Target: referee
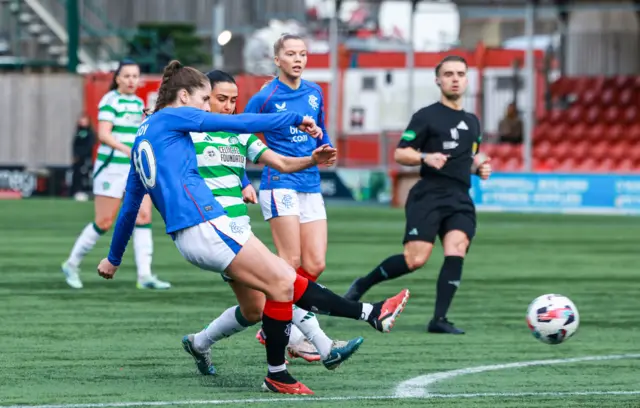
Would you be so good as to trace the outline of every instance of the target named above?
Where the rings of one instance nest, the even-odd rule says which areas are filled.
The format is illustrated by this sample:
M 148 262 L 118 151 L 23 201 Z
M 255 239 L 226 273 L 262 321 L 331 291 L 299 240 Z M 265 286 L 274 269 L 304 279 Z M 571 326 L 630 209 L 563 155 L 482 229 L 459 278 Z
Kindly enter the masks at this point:
M 391 256 L 385 260 L 366 276 L 355 280 L 346 295 L 347 299 L 358 300 L 375 284 L 407 274 L 423 266 L 430 257 L 437 235 L 442 242 L 445 259 L 438 278 L 435 310 L 433 318 L 428 324 L 427 331 L 433 333 L 464 334 L 463 330 L 457 328 L 447 320 L 447 312 L 461 280 L 464 259 L 476 230 L 475 206 L 469 194 L 471 172 L 486 180 L 492 174 L 489 159 L 481 154 L 476 156 L 482 137 L 481 127 L 478 118 L 462 109 L 462 98 L 467 86 L 467 64 L 464 58 L 457 56 L 447 56 L 435 68 L 436 82 L 441 91 L 440 101 L 421 109 L 414 114 L 395 151 L 395 161 L 401 165 L 412 166 L 420 165 L 420 181 L 410 190 L 405 209 L 406 215 L 406 226 L 404 238 L 404 253 Z

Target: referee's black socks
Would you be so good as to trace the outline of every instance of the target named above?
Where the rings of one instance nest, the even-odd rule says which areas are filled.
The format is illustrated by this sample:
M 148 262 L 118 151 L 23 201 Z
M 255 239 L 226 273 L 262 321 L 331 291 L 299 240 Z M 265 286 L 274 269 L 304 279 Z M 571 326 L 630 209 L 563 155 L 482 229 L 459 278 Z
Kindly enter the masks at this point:
M 453 298 L 460 284 L 464 259 L 463 257 L 455 256 L 446 256 L 440 272 L 437 284 L 436 303 L 434 316 L 436 319 L 446 317 L 449 308 Z
M 403 254 L 391 255 L 386 259 L 366 276 L 359 280 L 358 285 L 361 288 L 367 290 L 371 287 L 383 281 L 394 279 L 409 273 L 412 272 L 407 263 Z

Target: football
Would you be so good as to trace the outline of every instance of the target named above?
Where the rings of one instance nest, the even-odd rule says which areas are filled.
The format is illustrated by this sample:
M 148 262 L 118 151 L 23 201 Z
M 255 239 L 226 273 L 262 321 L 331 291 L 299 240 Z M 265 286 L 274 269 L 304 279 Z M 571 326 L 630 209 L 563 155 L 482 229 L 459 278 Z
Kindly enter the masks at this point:
M 527 313 L 527 324 L 534 337 L 546 344 L 558 344 L 562 343 L 575 334 L 579 325 L 579 313 L 574 303 L 568 298 L 564 296 L 556 294 L 546 294 L 536 298 L 530 303 Z

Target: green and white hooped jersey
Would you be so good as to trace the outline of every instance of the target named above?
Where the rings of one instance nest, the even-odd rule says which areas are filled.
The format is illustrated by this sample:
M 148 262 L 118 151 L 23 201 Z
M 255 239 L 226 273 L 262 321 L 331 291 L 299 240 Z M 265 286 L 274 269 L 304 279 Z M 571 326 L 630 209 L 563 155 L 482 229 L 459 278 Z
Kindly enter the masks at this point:
M 142 99 L 135 95 L 123 95 L 114 90 L 104 95 L 99 104 L 98 120 L 113 123 L 112 135 L 120 142 L 132 148 L 138 128 L 142 121 L 144 106 Z M 127 174 L 130 166 L 130 160 L 127 155 L 106 145 L 101 144 L 98 149 L 95 167 L 96 171 L 108 167 L 113 170 L 120 167 L 124 173 Z
M 247 158 L 255 163 L 268 148 L 258 137 L 252 134 L 236 134 L 223 132 L 207 133 L 198 133 L 192 132 L 191 136 L 195 146 L 199 172 L 218 201 L 225 209 L 230 218 L 247 216 L 248 212 L 247 207 L 242 198 L 242 178 L 244 177 Z

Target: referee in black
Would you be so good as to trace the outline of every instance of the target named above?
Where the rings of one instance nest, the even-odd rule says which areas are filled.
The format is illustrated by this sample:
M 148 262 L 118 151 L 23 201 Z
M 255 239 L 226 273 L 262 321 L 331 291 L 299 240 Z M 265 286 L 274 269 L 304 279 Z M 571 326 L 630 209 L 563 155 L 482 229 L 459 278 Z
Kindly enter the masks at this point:
M 467 64 L 464 58 L 457 56 L 447 56 L 435 68 L 436 82 L 441 91 L 440 101 L 421 109 L 414 114 L 395 151 L 395 162 L 407 166 L 421 166 L 420 173 L 421 178 L 409 193 L 406 204 L 406 226 L 404 238 L 404 253 L 391 256 L 385 260 L 366 276 L 355 280 L 344 298 L 358 301 L 370 287 L 383 281 L 393 279 L 411 272 L 423 266 L 431 255 L 436 238 L 440 238 L 443 246 L 445 259 L 438 278 L 435 310 L 433 318 L 428 324 L 427 331 L 433 333 L 464 334 L 463 330 L 455 327 L 447 318 L 447 312 L 461 280 L 464 257 L 476 230 L 475 206 L 469 194 L 471 176 L 473 172 L 485 180 L 492 174 L 489 159 L 481 154 L 476 155 L 482 139 L 482 132 L 478 117 L 462 110 L 462 98 L 467 86 Z

